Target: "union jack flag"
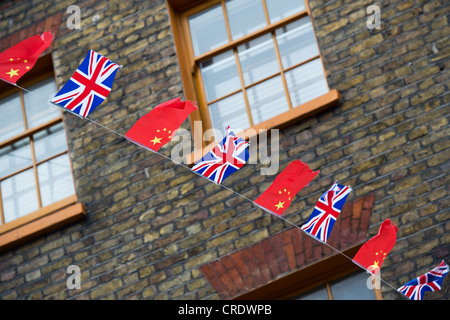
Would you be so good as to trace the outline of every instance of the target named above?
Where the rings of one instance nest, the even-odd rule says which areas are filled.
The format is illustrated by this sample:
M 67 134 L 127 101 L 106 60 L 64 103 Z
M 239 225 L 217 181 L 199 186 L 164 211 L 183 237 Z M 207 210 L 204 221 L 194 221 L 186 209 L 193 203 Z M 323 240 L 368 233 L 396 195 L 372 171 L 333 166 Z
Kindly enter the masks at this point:
M 63 107 L 80 116 L 85 117 L 90 113 L 104 101 L 110 92 L 117 70 L 119 66 L 97 52 L 90 50 L 81 64 L 77 69 L 74 74 L 51 101 L 56 104 Z
M 302 226 L 301 229 L 321 241 L 325 243 L 329 236 L 339 213 L 340 213 L 348 195 L 352 191 L 351 187 L 338 184 L 335 182 L 329 190 L 323 194 L 317 202 L 315 207 L 307 223 Z
M 441 288 L 442 281 L 449 271 L 449 266 L 443 260 L 437 267 L 400 287 L 401 288 L 396 289 L 412 300 L 422 300 L 425 292 L 428 291 L 439 291 Z
M 225 137 L 222 142 L 217 145 L 198 162 L 193 166 L 192 170 L 199 173 L 215 182 L 215 183 L 220 184 L 226 177 L 243 167 L 249 158 L 248 147 L 249 146 L 248 142 L 241 138 L 237 137 L 228 125 L 226 129 L 227 132 Z

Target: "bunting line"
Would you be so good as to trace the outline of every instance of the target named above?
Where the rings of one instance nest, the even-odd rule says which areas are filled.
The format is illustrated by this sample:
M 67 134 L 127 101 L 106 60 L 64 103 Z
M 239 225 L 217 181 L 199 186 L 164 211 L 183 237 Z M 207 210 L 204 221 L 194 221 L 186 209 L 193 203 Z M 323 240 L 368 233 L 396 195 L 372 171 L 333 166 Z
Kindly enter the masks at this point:
M 322 244 L 327 246 L 331 249 L 340 254 L 351 261 L 356 265 L 368 273 L 372 275 L 372 274 L 359 264 L 355 262 L 352 258 L 325 242 L 320 241 L 320 240 L 301 229 L 301 227 L 281 216 L 274 213 L 255 202 L 249 198 L 237 192 L 229 187 L 222 184 L 216 182 L 193 170 L 188 166 L 182 163 L 172 159 L 165 155 L 157 151 L 153 150 L 131 140 L 126 138 L 125 135 L 118 132 L 92 119 L 85 117 L 83 117 L 72 111 L 61 107 L 55 103 L 48 100 L 48 98 L 20 86 L 1 79 L 5 82 L 15 86 L 20 89 L 34 95 L 46 100 L 47 102 L 51 102 L 51 104 L 78 117 L 82 119 L 87 120 L 125 139 L 126 140 L 131 142 L 138 146 L 157 154 L 166 159 L 186 169 L 211 183 L 218 185 L 227 190 L 247 201 L 251 203 L 255 206 L 260 208 L 272 215 L 278 218 L 283 220 L 287 223 L 291 225 L 304 233 L 316 241 Z M 409 300 L 409 299 L 406 295 L 399 291 L 393 286 L 389 283 L 378 276 L 378 279 L 403 297 Z

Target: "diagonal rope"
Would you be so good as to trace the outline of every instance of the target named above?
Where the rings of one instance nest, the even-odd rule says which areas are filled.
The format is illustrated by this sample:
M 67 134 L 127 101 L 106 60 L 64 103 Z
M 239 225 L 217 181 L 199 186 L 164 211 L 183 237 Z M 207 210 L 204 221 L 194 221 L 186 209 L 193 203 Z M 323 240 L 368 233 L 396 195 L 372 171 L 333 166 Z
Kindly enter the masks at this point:
M 63 108 L 56 104 L 52 102 L 52 104 L 61 109 L 75 115 L 80 118 L 87 120 L 125 139 L 170 161 L 180 166 L 202 178 L 208 181 L 220 186 L 225 189 L 231 192 L 237 196 L 249 202 L 255 206 L 260 208 L 272 215 L 282 220 L 296 228 L 304 233 L 313 239 L 328 247 L 334 251 L 340 254 L 361 268 L 368 273 L 373 274 L 368 271 L 362 266 L 357 263 L 350 257 L 341 251 L 327 243 L 320 240 L 301 229 L 298 225 L 281 216 L 274 213 L 258 204 L 249 198 L 241 194 L 227 186 L 219 184 L 212 180 L 195 171 L 191 170 L 191 168 L 181 162 L 172 159 L 165 155 L 161 153 L 146 147 L 127 138 L 122 134 L 94 120 L 81 116 L 74 112 L 65 108 Z M 17 85 L 6 81 L 5 82 L 13 85 L 20 89 L 29 93 L 37 96 L 48 101 L 48 98 Z M 405 295 L 400 292 L 392 285 L 380 277 L 377 276 L 379 280 L 391 288 L 396 292 L 399 292 L 401 296 L 407 298 Z

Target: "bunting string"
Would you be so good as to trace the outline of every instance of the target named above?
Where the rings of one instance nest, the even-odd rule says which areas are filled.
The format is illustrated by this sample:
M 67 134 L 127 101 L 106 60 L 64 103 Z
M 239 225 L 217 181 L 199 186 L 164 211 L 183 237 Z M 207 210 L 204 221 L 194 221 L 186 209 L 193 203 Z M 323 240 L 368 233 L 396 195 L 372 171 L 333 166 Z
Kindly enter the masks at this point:
M 354 263 L 359 267 L 373 276 L 372 273 L 368 272 L 364 267 L 357 263 L 350 257 L 336 248 L 325 242 L 319 240 L 303 230 L 299 226 L 287 219 L 270 211 L 244 195 L 220 183 L 218 183 L 193 170 L 188 166 L 181 162 L 172 159 L 164 154 L 141 145 L 125 137 L 126 136 L 92 119 L 78 115 L 78 114 L 51 102 L 55 106 L 64 111 L 91 122 L 92 123 L 107 130 L 112 133 L 117 135 L 139 146 L 156 154 L 193 173 L 202 178 L 207 180 L 211 183 L 213 183 L 229 191 L 235 195 L 249 202 L 254 206 L 261 208 L 266 212 L 282 220 L 288 224 L 294 227 L 316 241 L 330 248 L 330 249 L 343 256 Z M 15 86 L 19 89 L 36 96 L 48 102 L 48 98 L 15 84 L 5 81 L 5 82 Z M 399 294 L 404 298 L 409 298 L 401 292 L 400 292 L 392 285 L 379 276 L 376 278 Z

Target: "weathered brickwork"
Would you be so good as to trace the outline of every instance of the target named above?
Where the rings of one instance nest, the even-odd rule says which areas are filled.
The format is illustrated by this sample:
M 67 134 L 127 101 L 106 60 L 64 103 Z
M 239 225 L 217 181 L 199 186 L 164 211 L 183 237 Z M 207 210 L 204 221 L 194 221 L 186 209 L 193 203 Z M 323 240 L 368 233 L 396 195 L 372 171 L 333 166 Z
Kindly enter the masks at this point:
M 296 225 L 305 222 L 318 198 L 336 180 L 353 188 L 348 202 L 375 195 L 366 238 L 374 237 L 382 220 L 389 218 L 399 227 L 398 241 L 382 268 L 382 278 L 397 287 L 434 267 L 444 259 L 450 264 L 449 159 L 449 28 L 447 18 L 450 8 L 444 0 L 373 1 L 369 0 L 310 0 L 309 5 L 330 88 L 337 89 L 343 97 L 339 106 L 280 130 L 280 172 L 291 160 L 300 159 L 321 172 L 310 185 L 299 192 L 284 217 Z M 78 200 L 86 207 L 87 215 L 84 220 L 35 239 L 0 254 L 0 295 L 2 299 L 219 299 L 223 298 L 200 269 L 204 266 L 290 231 L 292 225 L 265 212 L 230 191 L 209 182 L 164 158 L 137 146 L 93 123 L 65 113 L 64 117 Z M 166 3 L 162 0 L 136 1 L 78 1 L 81 11 L 81 30 L 68 30 L 66 9 L 73 1 L 3 1 L 0 5 L 0 39 L 4 39 L 57 14 L 63 13 L 52 52 L 57 83 L 60 87 L 71 75 L 90 48 L 123 66 L 106 102 L 92 113 L 91 119 L 123 134 L 142 116 L 159 103 L 184 94 Z M 251 164 L 226 180 L 223 184 L 253 200 L 270 185 L 274 177 L 260 175 L 261 164 Z M 366 8 L 373 3 L 381 8 L 381 29 L 368 30 Z M 81 269 L 81 289 L 68 289 L 66 268 L 75 264 Z M 442 290 L 432 295 L 432 299 L 450 299 L 450 280 L 446 278 Z M 383 287 L 384 299 L 402 298 L 390 289 Z M 160 150 L 168 157 L 175 142 L 171 142 Z M 282 277 L 294 269 L 286 268 L 271 279 Z M 190 130 L 187 120 L 182 126 Z

